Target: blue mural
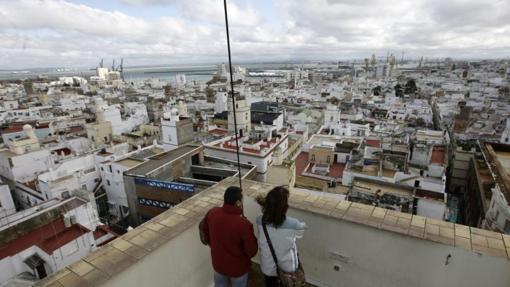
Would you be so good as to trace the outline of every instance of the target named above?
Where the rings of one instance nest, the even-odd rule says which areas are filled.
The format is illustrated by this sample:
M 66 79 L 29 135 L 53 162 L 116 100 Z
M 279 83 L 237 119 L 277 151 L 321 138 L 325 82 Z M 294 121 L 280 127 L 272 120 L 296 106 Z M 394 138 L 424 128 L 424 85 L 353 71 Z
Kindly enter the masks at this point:
M 166 202 L 151 199 L 139 198 L 138 197 L 138 201 L 140 205 L 162 208 L 168 209 L 173 206 L 173 204 Z
M 168 181 L 163 181 L 151 179 L 135 178 L 135 184 L 140 185 L 144 185 L 156 188 L 169 189 L 167 190 L 186 192 L 195 192 L 195 187 L 191 184 L 179 183 Z

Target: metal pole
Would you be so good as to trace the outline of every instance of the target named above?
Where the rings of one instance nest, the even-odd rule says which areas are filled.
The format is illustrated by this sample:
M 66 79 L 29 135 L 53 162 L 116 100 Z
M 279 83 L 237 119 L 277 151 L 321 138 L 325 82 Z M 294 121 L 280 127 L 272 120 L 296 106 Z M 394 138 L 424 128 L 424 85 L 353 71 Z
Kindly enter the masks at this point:
M 224 6 L 225 22 L 227 42 L 228 51 L 228 55 L 230 74 L 230 79 L 231 91 L 232 103 L 234 123 L 235 132 L 236 150 L 238 168 L 239 186 L 242 189 L 242 178 L 240 162 L 239 146 L 237 126 L 236 111 L 236 101 L 234 91 L 233 73 L 231 57 L 230 39 L 229 34 L 228 14 L 227 9 L 227 0 L 224 0 Z

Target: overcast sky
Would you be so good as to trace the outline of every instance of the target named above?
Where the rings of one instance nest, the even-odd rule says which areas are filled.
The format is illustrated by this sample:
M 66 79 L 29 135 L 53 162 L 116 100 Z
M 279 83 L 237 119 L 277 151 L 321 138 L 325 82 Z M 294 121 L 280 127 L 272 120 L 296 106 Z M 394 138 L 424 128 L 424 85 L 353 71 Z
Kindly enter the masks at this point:
M 389 50 L 400 57 L 403 51 L 411 57 L 497 58 L 510 56 L 510 0 L 275 0 L 229 0 L 233 61 L 266 61 L 346 59 L 367 57 L 373 53 L 384 57 Z M 69 66 L 95 66 L 102 57 L 110 64 L 112 57 L 124 57 L 126 66 L 160 64 L 206 63 L 227 61 L 222 0 L 81 0 L 69 1 L 47 0 L 0 0 L 0 69 Z

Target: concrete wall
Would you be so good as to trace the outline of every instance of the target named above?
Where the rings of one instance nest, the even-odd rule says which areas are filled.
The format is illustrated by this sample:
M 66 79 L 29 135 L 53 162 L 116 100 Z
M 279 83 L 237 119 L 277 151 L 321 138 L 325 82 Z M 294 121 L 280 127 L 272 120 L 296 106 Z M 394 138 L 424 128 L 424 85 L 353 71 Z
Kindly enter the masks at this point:
M 199 239 L 198 232 L 198 223 L 191 226 L 166 244 L 162 246 L 156 251 L 151 253 L 129 268 L 101 286 L 108 287 L 152 286 L 155 287 L 160 286 L 185 287 L 212 286 L 213 271 L 208 247 L 202 245 Z
M 355 286 L 360 287 L 367 286 L 381 286 L 396 287 L 421 286 L 425 287 L 436 286 L 510 286 L 510 263 L 507 259 L 478 254 L 466 250 L 381 230 L 364 225 L 356 224 L 295 209 L 290 209 L 288 214 L 307 223 L 308 228 L 302 240 L 298 241 L 298 246 L 306 274 L 309 281 L 318 286 Z M 247 199 L 245 203 L 245 213 L 252 222 L 259 211 L 258 205 L 251 199 Z M 448 254 L 452 255 L 448 265 L 444 265 Z M 334 270 L 335 265 L 339 267 L 339 271 Z
M 10 215 L 15 213 L 16 209 L 14 203 L 13 198 L 8 185 L 0 185 L 0 218 L 2 218 Z
M 510 260 L 479 254 L 459 248 L 373 228 L 369 226 L 344 221 L 300 210 L 290 209 L 288 214 L 307 223 L 308 228 L 305 233 L 304 238 L 298 241 L 299 250 L 308 281 L 319 287 L 340 287 L 345 286 L 370 287 L 374 286 L 385 287 L 414 287 L 448 286 L 477 287 L 482 286 L 505 287 L 510 285 Z M 106 282 L 102 286 L 112 287 L 147 286 L 178 286 L 182 287 L 211 286 L 213 273 L 208 248 L 200 243 L 197 228 L 198 224 L 194 224 L 170 241 Z M 246 197 L 245 202 L 245 214 L 252 222 L 260 212 L 260 208 L 252 198 Z M 451 256 L 447 263 L 447 255 Z
M 315 147 L 310 149 L 309 156 L 308 160 L 312 163 L 319 164 L 332 164 L 334 161 L 334 150 L 332 149 L 320 148 Z
M 255 156 L 251 156 L 241 153 L 240 156 L 240 162 L 255 165 L 258 173 L 266 173 L 269 163 L 271 159 L 269 156 L 264 158 Z M 232 161 L 237 161 L 237 156 L 235 151 L 225 151 L 206 147 L 204 150 L 205 155 L 208 156 L 220 158 Z

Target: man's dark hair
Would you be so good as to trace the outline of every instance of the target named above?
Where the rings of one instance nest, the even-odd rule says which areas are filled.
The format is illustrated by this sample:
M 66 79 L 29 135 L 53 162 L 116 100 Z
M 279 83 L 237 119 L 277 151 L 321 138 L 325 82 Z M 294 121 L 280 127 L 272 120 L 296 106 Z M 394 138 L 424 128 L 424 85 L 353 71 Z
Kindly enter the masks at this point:
M 242 192 L 241 188 L 235 186 L 231 186 L 227 188 L 224 194 L 224 203 L 231 205 L 235 205 L 235 204 L 238 200 L 242 200 Z

